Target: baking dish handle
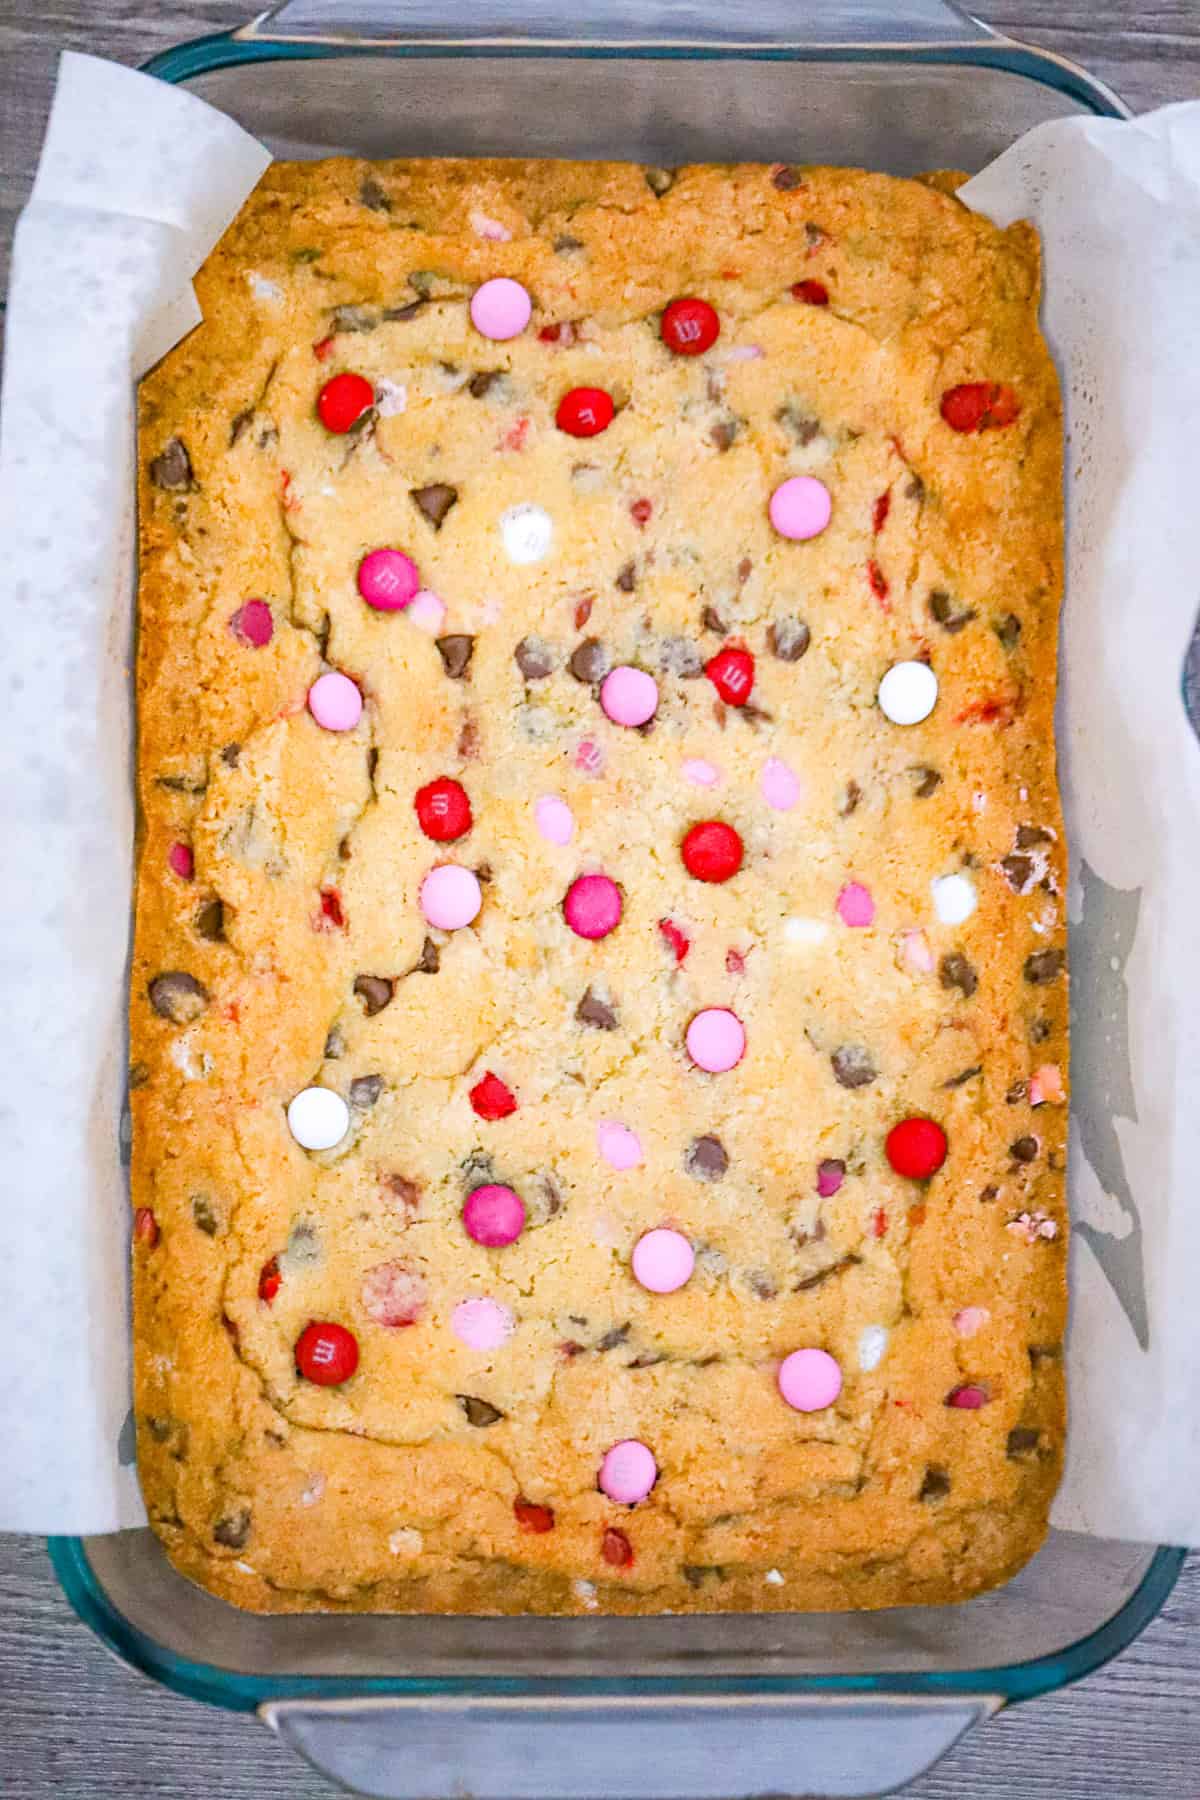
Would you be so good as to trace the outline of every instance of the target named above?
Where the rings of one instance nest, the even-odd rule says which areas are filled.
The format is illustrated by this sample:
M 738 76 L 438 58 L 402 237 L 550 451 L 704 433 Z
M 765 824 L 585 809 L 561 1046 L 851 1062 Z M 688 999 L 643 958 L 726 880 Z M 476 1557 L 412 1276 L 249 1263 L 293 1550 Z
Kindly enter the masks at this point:
M 466 1794 L 474 1800 L 735 1800 L 742 1795 L 805 1796 L 805 1800 L 857 1800 L 892 1792 L 928 1769 L 973 1725 L 997 1709 L 1001 1698 L 989 1694 L 946 1699 L 885 1695 L 876 1697 L 719 1696 L 547 1698 L 435 1696 L 268 1702 L 259 1713 L 285 1743 L 316 1769 L 351 1792 L 381 1800 L 445 1800 Z
M 682 44 L 692 47 L 741 45 L 758 48 L 957 46 L 996 42 L 996 34 L 948 0 L 828 0 L 820 5 L 797 5 L 796 0 L 757 0 L 753 7 L 730 8 L 727 0 L 592 0 L 585 22 L 559 0 L 482 0 L 456 15 L 446 0 L 342 0 L 336 11 L 329 0 L 282 0 L 234 35 L 243 40 L 379 46 L 432 42 L 443 44 L 598 44 L 615 47 Z

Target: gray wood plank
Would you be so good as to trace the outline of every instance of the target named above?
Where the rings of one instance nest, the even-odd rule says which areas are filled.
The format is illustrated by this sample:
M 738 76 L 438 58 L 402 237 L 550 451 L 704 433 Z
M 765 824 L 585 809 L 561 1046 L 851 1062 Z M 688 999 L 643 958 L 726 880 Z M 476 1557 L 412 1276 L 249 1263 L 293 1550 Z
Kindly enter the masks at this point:
M 112 1660 L 66 1606 L 40 1542 L 0 1537 L 0 1790 L 7 1800 L 212 1800 L 328 1800 L 330 1787 L 286 1755 L 254 1720 L 189 1703 L 143 1680 Z M 1122 1800 L 1188 1800 L 1200 1787 L 1200 1556 L 1192 1559 L 1163 1614 L 1124 1656 L 1075 1687 L 1009 1712 L 972 1735 L 910 1793 L 915 1800 L 1091 1800 L 1100 1793 Z M 174 42 L 241 23 L 253 0 L 0 0 L 0 291 L 5 277 L 11 224 L 29 186 L 59 50 L 71 46 L 134 64 Z M 974 9 L 998 27 L 1084 63 L 1118 89 L 1136 109 L 1200 95 L 1200 7 L 1195 0 L 1153 0 L 1135 9 L 1125 0 L 980 0 Z

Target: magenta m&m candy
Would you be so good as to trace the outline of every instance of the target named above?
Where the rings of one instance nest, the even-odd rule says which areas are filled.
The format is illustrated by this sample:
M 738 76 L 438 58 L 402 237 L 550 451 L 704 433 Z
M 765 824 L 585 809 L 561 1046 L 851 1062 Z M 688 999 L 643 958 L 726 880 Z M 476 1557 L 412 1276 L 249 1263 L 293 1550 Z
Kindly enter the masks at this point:
M 422 914 L 428 924 L 444 930 L 457 930 L 471 924 L 481 910 L 482 896 L 479 880 L 472 871 L 458 864 L 448 863 L 431 869 L 422 882 L 419 899 Z
M 659 695 L 657 683 L 647 672 L 626 665 L 615 667 L 605 678 L 600 691 L 601 707 L 609 719 L 623 726 L 636 727 L 648 722 L 657 710 Z
M 653 1293 L 664 1294 L 676 1291 L 687 1283 L 694 1271 L 695 1255 L 691 1244 L 681 1233 L 667 1228 L 658 1228 L 644 1234 L 638 1241 L 633 1252 L 631 1262 L 634 1277 L 642 1287 Z
M 528 292 L 519 282 L 506 277 L 497 277 L 484 282 L 473 294 L 469 307 L 472 323 L 482 336 L 498 341 L 504 341 L 517 336 L 528 326 L 533 306 Z
M 359 723 L 363 708 L 362 696 L 356 684 L 347 676 L 336 670 L 319 676 L 309 689 L 307 700 L 308 708 L 315 722 L 324 729 L 336 732 L 350 731 Z
M 360 595 L 373 609 L 382 611 L 401 610 L 410 604 L 420 589 L 420 581 L 417 567 L 411 558 L 401 551 L 388 547 L 380 547 L 368 553 L 358 565 L 357 584 Z
M 620 1441 L 609 1449 L 603 1459 L 598 1478 L 600 1489 L 617 1504 L 633 1505 L 645 1499 L 654 1487 L 658 1474 L 657 1463 L 650 1449 L 641 1441 L 631 1439 Z
M 686 1048 L 691 1059 L 700 1069 L 715 1073 L 729 1071 L 742 1060 L 746 1046 L 744 1026 L 732 1011 L 722 1008 L 708 1008 L 696 1013 L 686 1029 Z
M 807 540 L 819 535 L 829 524 L 832 507 L 829 491 L 821 481 L 810 475 L 789 478 L 773 491 L 769 504 L 769 514 L 772 525 L 781 536 L 793 540 Z
M 581 876 L 570 885 L 563 902 L 563 912 L 567 923 L 575 934 L 586 939 L 600 939 L 612 932 L 620 921 L 622 914 L 622 900 L 619 888 L 609 877 L 599 874 Z
M 842 1387 L 842 1374 L 838 1362 L 825 1351 L 817 1348 L 804 1348 L 791 1353 L 780 1365 L 777 1378 L 779 1391 L 786 1403 L 795 1410 L 808 1413 L 825 1409 L 837 1399 Z
M 520 1197 L 509 1187 L 499 1184 L 485 1184 L 472 1192 L 464 1204 L 462 1215 L 464 1228 L 471 1239 L 484 1247 L 505 1247 L 520 1236 L 526 1222 L 526 1209 Z
M 231 617 L 229 623 L 231 630 L 240 643 L 252 648 L 263 648 L 271 642 L 274 630 L 273 617 L 269 604 L 262 598 L 254 598 L 246 601 Z
M 875 905 L 869 889 L 859 882 L 851 882 L 844 885 L 837 896 L 836 909 L 843 923 L 849 927 L 860 928 L 868 927 L 873 923 L 875 915 Z

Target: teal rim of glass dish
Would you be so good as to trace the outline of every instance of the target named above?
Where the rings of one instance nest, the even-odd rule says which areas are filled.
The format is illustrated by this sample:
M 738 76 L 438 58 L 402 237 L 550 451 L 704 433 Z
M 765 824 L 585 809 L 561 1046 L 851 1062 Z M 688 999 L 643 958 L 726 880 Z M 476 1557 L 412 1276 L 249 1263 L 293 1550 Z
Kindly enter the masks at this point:
M 407 1677 L 253 1676 L 180 1657 L 136 1628 L 114 1608 L 93 1573 L 80 1537 L 48 1538 L 49 1556 L 66 1596 L 80 1618 L 122 1661 L 186 1697 L 232 1710 L 251 1711 L 272 1700 L 463 1696 L 538 1698 L 668 1697 L 812 1697 L 862 1695 L 932 1697 L 999 1694 L 1007 1704 L 1030 1699 L 1054 1690 L 1095 1670 L 1127 1647 L 1161 1610 L 1175 1583 L 1186 1553 L 1182 1548 L 1159 1546 L 1137 1589 L 1110 1620 L 1062 1651 L 1025 1662 L 992 1668 L 908 1673 L 805 1675 L 581 1677 L 488 1676 Z
M 635 58 L 641 60 L 727 60 L 883 63 L 905 66 L 952 66 L 989 68 L 1033 80 L 1073 99 L 1097 116 L 1128 117 L 1129 113 L 1117 96 L 1083 70 L 1049 52 L 1004 39 L 959 45 L 742 46 L 575 43 L 503 43 L 473 44 L 429 42 L 350 44 L 240 38 L 226 32 L 192 40 L 163 51 L 143 64 L 141 71 L 178 84 L 215 71 L 256 62 L 358 56 L 489 58 Z

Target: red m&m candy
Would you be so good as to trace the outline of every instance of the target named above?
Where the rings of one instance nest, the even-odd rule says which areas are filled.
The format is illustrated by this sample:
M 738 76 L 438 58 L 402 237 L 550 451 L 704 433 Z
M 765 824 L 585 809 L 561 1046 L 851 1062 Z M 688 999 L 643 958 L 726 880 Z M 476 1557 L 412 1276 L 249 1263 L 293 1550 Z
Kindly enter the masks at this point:
M 1012 424 L 1020 414 L 1020 401 L 1014 390 L 1007 385 L 989 382 L 959 384 L 943 392 L 940 405 L 941 418 L 953 429 L 961 433 L 975 433 Z
M 720 322 L 715 309 L 704 300 L 692 296 L 673 300 L 664 311 L 661 324 L 662 341 L 676 354 L 692 356 L 703 354 L 716 342 L 720 331 Z
M 358 1366 L 359 1354 L 357 1340 L 347 1328 L 334 1322 L 318 1321 L 307 1325 L 295 1344 L 295 1362 L 298 1374 L 316 1385 L 337 1386 L 350 1379 Z
M 478 1117 L 490 1122 L 507 1117 L 517 1110 L 517 1100 L 508 1086 L 489 1070 L 469 1091 L 470 1104 Z
M 321 422 L 330 433 L 341 434 L 348 432 L 362 415 L 375 404 L 374 386 L 362 375 L 351 372 L 343 372 L 334 376 L 321 388 L 317 401 L 317 412 Z
M 278 1293 L 283 1281 L 277 1258 L 273 1256 L 263 1267 L 260 1273 L 258 1288 L 258 1298 L 266 1303 L 272 1302 Z
M 441 776 L 420 788 L 415 795 L 414 804 L 421 830 L 430 839 L 440 842 L 453 842 L 471 830 L 473 820 L 470 802 L 465 790 L 457 780 Z
M 719 695 L 727 704 L 740 707 L 747 703 L 754 684 L 755 666 L 752 653 L 743 647 L 726 644 L 705 666 L 705 673 L 716 688 Z
M 889 1164 L 897 1174 L 913 1180 L 928 1180 L 941 1168 L 947 1156 L 948 1142 L 942 1127 L 929 1117 L 911 1116 L 896 1124 L 887 1135 L 885 1150 Z
M 614 402 L 610 394 L 603 389 L 591 387 L 580 387 L 569 390 L 562 398 L 556 411 L 556 424 L 561 431 L 576 437 L 592 437 L 604 431 L 611 423 L 615 414 Z
M 739 871 L 743 858 L 743 845 L 740 835 L 732 826 L 717 820 L 708 820 L 693 826 L 684 837 L 681 847 L 682 859 L 689 873 L 699 880 L 712 883 L 724 883 Z

